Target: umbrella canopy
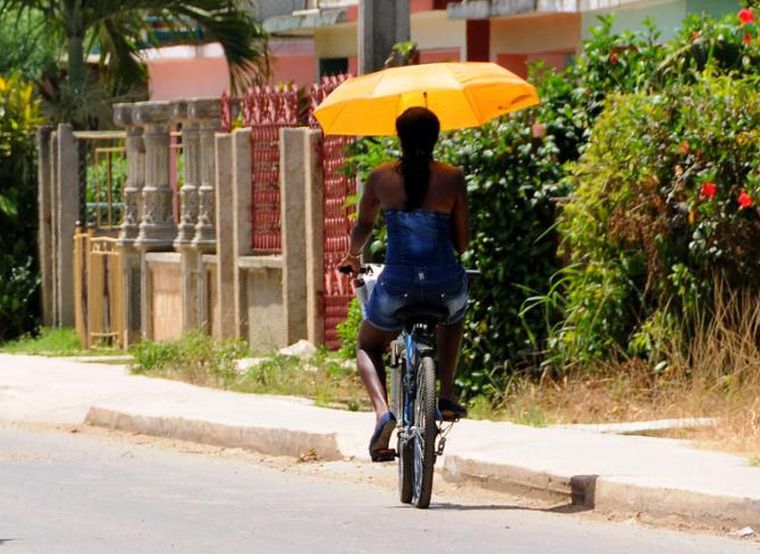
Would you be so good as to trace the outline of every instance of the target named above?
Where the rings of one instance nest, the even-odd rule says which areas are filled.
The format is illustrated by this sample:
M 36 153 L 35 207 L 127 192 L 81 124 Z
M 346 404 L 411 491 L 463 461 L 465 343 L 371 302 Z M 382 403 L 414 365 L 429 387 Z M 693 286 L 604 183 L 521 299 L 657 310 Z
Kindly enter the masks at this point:
M 409 107 L 423 106 L 434 112 L 440 120 L 442 130 L 447 130 L 478 126 L 500 115 L 538 104 L 539 99 L 534 87 L 516 75 L 496 64 L 483 62 L 435 63 L 392 68 L 349 79 L 333 91 L 313 113 L 327 135 L 395 135 L 395 119 Z

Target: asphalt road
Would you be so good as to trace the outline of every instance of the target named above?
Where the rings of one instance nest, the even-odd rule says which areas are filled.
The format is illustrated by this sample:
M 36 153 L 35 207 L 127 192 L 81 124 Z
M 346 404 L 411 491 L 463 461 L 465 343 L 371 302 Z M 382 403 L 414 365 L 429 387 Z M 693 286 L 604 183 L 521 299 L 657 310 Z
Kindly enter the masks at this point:
M 349 463 L 323 466 L 328 477 L 273 464 L 257 463 L 242 456 L 213 455 L 208 447 L 179 450 L 101 434 L 53 432 L 0 426 L 0 554 L 25 553 L 155 553 L 178 552 L 226 553 L 249 552 L 334 552 L 581 553 L 678 553 L 701 554 L 760 553 L 760 544 L 722 537 L 649 528 L 636 524 L 610 522 L 577 514 L 564 514 L 471 496 L 461 499 L 445 484 L 427 512 L 398 505 L 392 486 L 394 467 L 372 468 L 362 479 L 382 481 L 381 485 L 358 482 Z

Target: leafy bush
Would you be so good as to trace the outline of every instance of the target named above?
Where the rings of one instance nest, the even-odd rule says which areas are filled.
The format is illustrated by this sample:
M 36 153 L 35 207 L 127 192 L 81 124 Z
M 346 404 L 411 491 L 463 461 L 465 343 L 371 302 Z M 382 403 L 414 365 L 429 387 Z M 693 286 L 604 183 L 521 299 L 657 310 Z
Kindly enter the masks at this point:
M 37 219 L 35 149 L 34 132 L 39 121 L 39 104 L 34 98 L 32 86 L 15 74 L 0 78 L 0 341 L 9 339 L 34 328 L 39 312 L 37 297 L 38 280 L 36 262 L 36 225 Z
M 570 177 L 576 185 L 574 200 L 566 206 L 559 223 L 573 269 L 567 282 L 563 320 L 553 334 L 554 352 L 560 362 L 586 362 L 622 351 L 658 361 L 657 335 L 672 332 L 687 315 L 705 307 L 715 273 L 724 277 L 731 288 L 760 286 L 760 241 L 760 221 L 754 200 L 760 198 L 760 90 L 757 77 L 715 76 L 708 72 L 689 85 L 675 83 L 659 94 L 622 95 L 611 99 L 594 129 L 592 141 Z
M 750 237 L 757 234 L 753 209 L 739 209 L 740 188 L 754 201 L 760 193 L 751 160 L 757 160 L 753 72 L 758 72 L 758 22 L 742 24 L 735 15 L 717 21 L 703 17 L 687 18 L 677 39 L 663 46 L 651 23 L 641 32 L 612 33 L 612 18 L 603 18 L 575 63 L 560 73 L 537 64 L 530 75 L 542 99 L 542 105 L 473 129 L 443 136 L 436 157 L 463 168 L 467 179 L 472 216 L 473 241 L 463 263 L 480 268 L 482 277 L 474 279 L 458 384 L 467 396 L 500 397 L 515 371 L 543 371 L 545 360 L 558 367 L 604 359 L 622 351 L 655 359 L 653 352 L 669 341 L 682 318 L 682 312 L 704 295 L 709 273 L 718 266 L 744 283 L 749 265 L 758 259 Z M 368 139 L 355 145 L 351 165 L 362 178 L 373 166 L 396 155 L 398 145 L 391 139 Z M 383 255 L 383 233 L 373 237 L 372 252 Z M 712 181 L 718 187 L 708 203 L 702 196 L 710 195 Z M 743 102 L 754 103 L 752 109 L 741 110 Z

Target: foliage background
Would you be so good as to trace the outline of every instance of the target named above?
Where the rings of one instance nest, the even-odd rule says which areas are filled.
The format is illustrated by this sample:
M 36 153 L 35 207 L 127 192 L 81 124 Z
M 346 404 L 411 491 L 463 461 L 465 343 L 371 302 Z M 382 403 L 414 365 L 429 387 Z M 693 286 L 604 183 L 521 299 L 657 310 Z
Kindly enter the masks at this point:
M 0 76 L 0 230 L 0 329 L 0 341 L 17 335 L 34 327 L 38 310 L 37 290 L 38 284 L 36 261 L 37 182 L 34 132 L 40 120 L 38 101 L 33 98 L 33 87 L 16 73 L 5 77 Z
M 708 301 L 697 305 L 696 283 L 706 283 L 716 268 L 732 274 L 733 284 L 754 280 L 750 260 L 759 260 L 747 240 L 758 235 L 756 210 L 738 210 L 737 196 L 742 188 L 759 197 L 751 160 L 757 159 L 755 110 L 742 110 L 743 102 L 755 102 L 759 24 L 744 25 L 733 15 L 718 21 L 693 15 L 685 21 L 677 39 L 663 45 L 651 23 L 641 32 L 612 33 L 612 18 L 603 18 L 574 64 L 560 73 L 535 65 L 531 75 L 542 99 L 542 105 L 477 128 L 443 136 L 436 157 L 462 168 L 467 178 L 472 217 L 473 242 L 463 264 L 480 269 L 482 276 L 473 281 L 458 383 L 465 396 L 499 400 L 520 375 L 560 374 L 584 362 L 584 370 L 593 370 L 593 362 L 637 356 L 652 362 L 647 371 L 657 368 L 663 345 L 686 325 L 685 303 L 709 313 Z M 391 140 L 366 139 L 354 146 L 351 167 L 362 178 L 378 163 L 396 156 L 398 146 Z M 701 185 L 712 178 L 721 182 L 714 202 L 700 201 Z M 383 259 L 383 230 L 376 232 L 370 249 L 375 262 Z M 716 241 L 720 243 L 722 264 L 715 266 Z M 686 96 L 693 100 L 682 107 L 678 100 Z

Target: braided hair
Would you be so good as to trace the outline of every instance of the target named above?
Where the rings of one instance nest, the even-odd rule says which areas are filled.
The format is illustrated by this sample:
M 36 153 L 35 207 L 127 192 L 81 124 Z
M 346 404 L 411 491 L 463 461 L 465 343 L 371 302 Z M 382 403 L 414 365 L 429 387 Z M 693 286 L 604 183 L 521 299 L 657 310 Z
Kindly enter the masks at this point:
M 430 163 L 433 159 L 433 150 L 437 141 L 440 129 L 440 124 L 436 115 L 425 107 L 412 107 L 403 112 L 396 120 L 396 130 L 401 144 L 402 154 L 395 168 L 402 177 L 406 198 L 405 210 L 409 211 L 421 208 L 427 193 L 431 174 L 430 169 Z

